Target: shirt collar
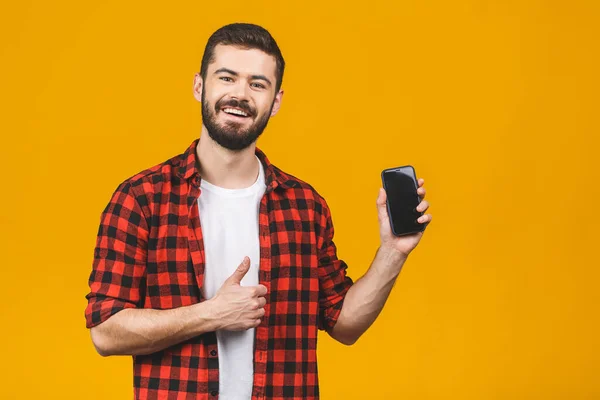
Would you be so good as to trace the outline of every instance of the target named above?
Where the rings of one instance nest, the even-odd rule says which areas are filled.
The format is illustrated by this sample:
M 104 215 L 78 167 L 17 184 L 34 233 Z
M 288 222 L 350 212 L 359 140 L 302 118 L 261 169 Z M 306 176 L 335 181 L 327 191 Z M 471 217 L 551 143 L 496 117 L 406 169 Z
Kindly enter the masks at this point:
M 263 151 L 256 147 L 255 150 L 256 155 L 264 166 L 265 179 L 265 183 L 268 191 L 272 190 L 278 187 L 285 189 L 291 188 L 297 186 L 297 180 L 282 171 L 271 163 Z M 195 139 L 181 156 L 179 161 L 178 170 L 178 175 L 185 180 L 192 180 L 198 187 L 200 184 L 200 175 L 198 169 L 196 148 L 200 139 Z

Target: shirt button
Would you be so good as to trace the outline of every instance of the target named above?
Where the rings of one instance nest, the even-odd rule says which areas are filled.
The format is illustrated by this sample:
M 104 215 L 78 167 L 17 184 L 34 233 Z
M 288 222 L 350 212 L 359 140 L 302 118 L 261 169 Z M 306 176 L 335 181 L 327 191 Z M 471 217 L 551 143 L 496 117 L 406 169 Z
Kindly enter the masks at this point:
M 213 396 L 217 396 L 218 392 L 216 390 L 212 390 L 210 394 Z
M 211 356 L 215 356 L 217 355 L 217 351 L 215 350 L 211 350 L 210 353 Z

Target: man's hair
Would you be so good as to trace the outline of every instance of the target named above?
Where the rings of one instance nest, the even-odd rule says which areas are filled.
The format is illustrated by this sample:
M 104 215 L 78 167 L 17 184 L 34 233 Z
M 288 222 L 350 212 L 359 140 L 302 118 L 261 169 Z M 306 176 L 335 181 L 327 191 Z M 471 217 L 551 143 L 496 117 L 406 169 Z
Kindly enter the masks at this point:
M 205 81 L 209 63 L 214 62 L 214 49 L 219 44 L 236 46 L 245 49 L 258 49 L 272 56 L 276 59 L 276 77 L 275 92 L 278 92 L 282 84 L 285 62 L 277 43 L 268 31 L 262 27 L 254 24 L 242 23 L 234 23 L 222 27 L 213 33 L 208 40 L 204 52 L 201 64 L 200 74 Z

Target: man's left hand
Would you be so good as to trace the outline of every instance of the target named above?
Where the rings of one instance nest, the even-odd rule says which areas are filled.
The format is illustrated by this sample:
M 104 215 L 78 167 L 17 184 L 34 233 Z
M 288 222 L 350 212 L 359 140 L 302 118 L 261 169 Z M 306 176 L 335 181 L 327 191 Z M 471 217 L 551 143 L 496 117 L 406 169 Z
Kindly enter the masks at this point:
M 384 189 L 380 188 L 377 200 L 378 216 L 380 228 L 381 247 L 398 252 L 407 257 L 413 249 L 417 246 L 424 232 L 419 232 L 398 237 L 392 233 L 388 214 L 386 204 L 387 195 Z M 424 199 L 426 192 L 425 188 L 423 187 L 424 179 L 418 179 L 418 186 L 417 193 L 422 200 L 417 207 L 417 211 L 425 213 L 417 220 L 421 224 L 428 224 L 432 219 L 431 214 L 425 214 L 429 207 L 429 203 Z

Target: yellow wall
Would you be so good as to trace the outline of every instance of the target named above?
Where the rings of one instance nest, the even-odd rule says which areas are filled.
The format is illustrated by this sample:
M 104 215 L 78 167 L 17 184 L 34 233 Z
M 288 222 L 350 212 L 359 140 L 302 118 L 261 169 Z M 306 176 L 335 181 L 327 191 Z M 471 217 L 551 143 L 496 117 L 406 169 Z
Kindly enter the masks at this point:
M 0 374 L 2 399 L 131 399 L 132 371 L 130 358 L 102 358 L 94 352 L 84 320 L 85 297 L 100 213 L 119 182 L 133 174 L 183 151 L 200 133 L 200 105 L 192 98 L 192 80 L 209 34 L 233 20 L 264 24 L 278 40 L 287 62 L 283 107 L 258 143 L 276 165 L 314 185 L 328 199 L 334 218 L 339 255 L 347 261 L 354 279 L 366 271 L 379 243 L 375 205 L 381 169 L 411 163 L 425 180 L 434 220 L 400 277 L 381 317 L 354 347 L 344 347 L 326 336 L 320 338 L 319 360 L 322 395 L 328 399 L 600 399 L 598 224 L 599 184 L 599 6 L 597 1 L 370 1 L 360 4 L 337 1 L 171 2 L 54 2 L 38 1 L 3 3 L 0 19 L 2 171 L 0 206 L 2 270 L 0 295 L 2 332 Z

